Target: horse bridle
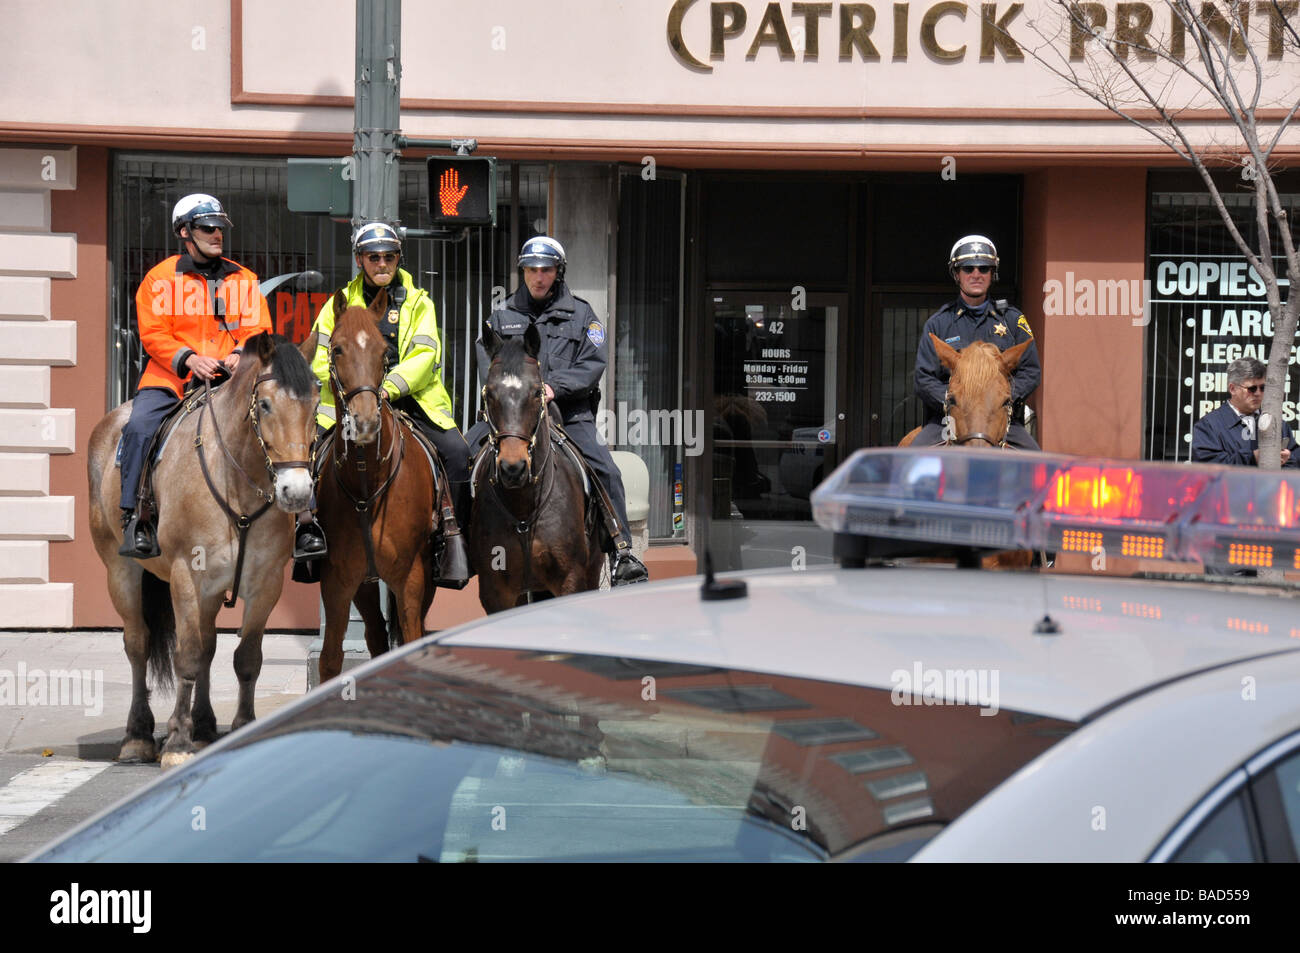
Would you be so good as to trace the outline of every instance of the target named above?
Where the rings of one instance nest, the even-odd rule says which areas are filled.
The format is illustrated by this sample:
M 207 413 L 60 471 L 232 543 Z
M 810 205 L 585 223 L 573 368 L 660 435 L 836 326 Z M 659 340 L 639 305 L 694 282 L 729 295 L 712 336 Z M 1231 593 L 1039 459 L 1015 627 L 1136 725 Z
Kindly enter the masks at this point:
M 533 459 L 542 421 L 547 411 L 545 398 L 540 401 L 539 413 L 531 435 L 500 430 L 492 419 L 488 411 L 487 388 L 486 383 L 481 390 L 480 417 L 487 423 L 489 430 L 489 437 L 493 450 L 493 466 L 491 482 L 497 484 L 499 476 L 499 449 L 501 441 L 508 438 L 518 439 L 527 443 L 527 462 L 528 482 L 535 484 L 540 477 L 540 473 L 534 475 Z M 532 358 L 525 359 L 537 363 Z
M 273 373 L 267 372 L 257 377 L 251 389 L 247 413 L 273 488 L 269 494 L 256 484 L 229 451 L 220 430 L 215 413 L 212 409 L 211 382 L 204 380 L 205 392 L 197 423 L 194 442 L 203 475 L 211 493 L 238 532 L 238 545 L 231 596 L 222 603 L 229 608 L 235 606 L 240 586 L 247 535 L 253 523 L 268 511 L 274 500 L 274 488 L 277 470 L 307 467 L 309 474 L 314 463 L 314 445 L 311 450 L 309 460 L 272 461 L 263 436 L 258 408 L 258 389 L 261 384 L 275 379 Z M 262 505 L 250 514 L 237 513 L 221 495 L 212 479 L 206 463 L 202 431 L 205 411 L 211 417 L 218 444 L 229 462 L 253 490 Z
M 949 437 L 944 440 L 943 446 L 961 445 L 974 440 L 982 440 L 1000 449 L 1006 449 L 1012 417 L 1014 402 L 1008 401 L 1006 408 L 1007 424 L 1002 441 L 996 441 L 988 435 L 982 432 L 974 432 L 958 437 Z M 943 417 L 950 420 L 950 410 L 954 405 L 950 393 L 946 391 L 943 412 Z
M 334 476 L 339 487 L 353 504 L 360 522 L 367 561 L 367 582 L 379 579 L 374 547 L 372 525 L 374 505 L 394 482 L 404 458 L 404 429 L 390 410 L 389 418 L 396 433 L 396 440 L 391 441 L 387 454 L 383 453 L 382 441 L 384 429 L 383 408 L 390 402 L 387 393 L 381 386 L 361 385 L 347 391 L 337 373 L 332 343 L 329 349 L 328 368 L 330 380 L 340 400 L 340 414 L 338 424 L 341 429 L 342 452 L 334 454 Z M 354 463 L 354 468 L 361 474 L 362 488 L 360 497 L 355 495 L 342 478 L 343 462 L 347 456 L 347 447 L 351 443 L 345 421 L 353 416 L 348 408 L 351 400 L 362 393 L 373 393 L 379 405 L 380 423 L 376 451 L 378 458 L 376 466 L 379 471 L 393 459 L 388 476 L 373 492 L 369 492 L 369 473 L 363 453 Z

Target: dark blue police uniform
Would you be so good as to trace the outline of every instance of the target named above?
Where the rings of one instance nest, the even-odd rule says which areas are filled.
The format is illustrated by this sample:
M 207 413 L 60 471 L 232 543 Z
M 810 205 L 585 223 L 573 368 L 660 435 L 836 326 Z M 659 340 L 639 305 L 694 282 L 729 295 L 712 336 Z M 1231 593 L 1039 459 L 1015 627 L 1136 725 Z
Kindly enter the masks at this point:
M 1247 439 L 1246 423 L 1226 400 L 1221 406 L 1195 423 L 1193 428 L 1192 461 L 1245 466 L 1258 466 L 1253 452 L 1258 449 L 1257 428 L 1255 439 Z M 1300 468 L 1300 459 L 1297 455 L 1297 442 L 1289 427 L 1283 424 L 1282 437 L 1282 446 L 1291 451 L 1291 457 L 1283 466 L 1289 468 Z
M 941 443 L 944 401 L 951 372 L 939 361 L 930 333 L 959 351 L 975 341 L 988 341 L 1003 350 L 1034 339 L 1028 321 L 1020 310 L 1003 302 L 985 301 L 982 306 L 973 308 L 960 298 L 946 304 L 928 319 L 921 334 L 916 357 L 914 388 L 925 409 L 925 424 L 913 445 L 922 446 Z M 1012 399 L 1016 404 L 1016 415 L 1008 431 L 1007 444 L 1019 449 L 1036 450 L 1040 448 L 1023 426 L 1020 406 L 1041 382 L 1041 367 L 1035 344 L 1025 350 L 1012 376 Z
M 594 424 L 599 395 L 599 381 L 607 366 L 606 330 L 586 301 L 573 295 L 562 280 L 557 279 L 550 299 L 541 314 L 534 316 L 531 296 L 523 283 L 503 306 L 488 318 L 488 325 L 501 337 L 522 336 L 530 323 L 536 323 L 543 343 L 538 358 L 542 379 L 552 387 L 565 429 L 599 478 L 615 508 L 624 540 L 630 542 L 624 488 L 620 473 L 607 447 L 600 440 Z M 465 436 L 474 454 L 488 437 L 489 427 L 481 420 Z M 479 385 L 486 383 L 490 360 L 481 338 L 477 343 Z

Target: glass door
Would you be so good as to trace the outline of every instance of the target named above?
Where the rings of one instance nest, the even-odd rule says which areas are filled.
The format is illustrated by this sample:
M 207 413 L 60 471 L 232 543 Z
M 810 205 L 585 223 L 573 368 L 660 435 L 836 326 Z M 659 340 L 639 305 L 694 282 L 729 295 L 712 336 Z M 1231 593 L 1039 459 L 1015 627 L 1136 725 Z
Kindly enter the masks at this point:
M 707 300 L 714 333 L 713 352 L 712 489 L 708 541 L 715 569 L 809 566 L 831 562 L 831 535 L 812 524 L 810 493 L 842 458 L 844 420 L 839 348 L 847 306 L 847 295 L 807 295 L 805 301 L 780 292 L 711 292 Z

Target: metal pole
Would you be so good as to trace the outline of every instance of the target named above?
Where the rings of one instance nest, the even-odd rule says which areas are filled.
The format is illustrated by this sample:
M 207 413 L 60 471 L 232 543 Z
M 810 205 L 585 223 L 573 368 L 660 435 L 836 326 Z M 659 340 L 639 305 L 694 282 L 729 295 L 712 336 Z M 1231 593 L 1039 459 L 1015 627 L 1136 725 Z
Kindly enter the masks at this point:
M 354 123 L 354 158 L 355 185 L 352 224 L 354 229 L 363 222 L 379 220 L 391 223 L 398 221 L 398 198 L 399 188 L 397 138 L 400 131 L 400 82 L 401 0 L 356 0 L 356 77 Z

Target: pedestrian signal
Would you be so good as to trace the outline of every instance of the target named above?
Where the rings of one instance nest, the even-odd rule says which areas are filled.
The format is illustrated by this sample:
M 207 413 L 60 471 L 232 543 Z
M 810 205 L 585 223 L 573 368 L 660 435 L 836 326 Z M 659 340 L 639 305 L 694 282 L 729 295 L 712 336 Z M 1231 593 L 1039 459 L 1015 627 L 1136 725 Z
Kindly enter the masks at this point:
M 431 156 L 427 161 L 430 212 L 434 225 L 496 225 L 496 191 L 495 158 L 468 156 Z

